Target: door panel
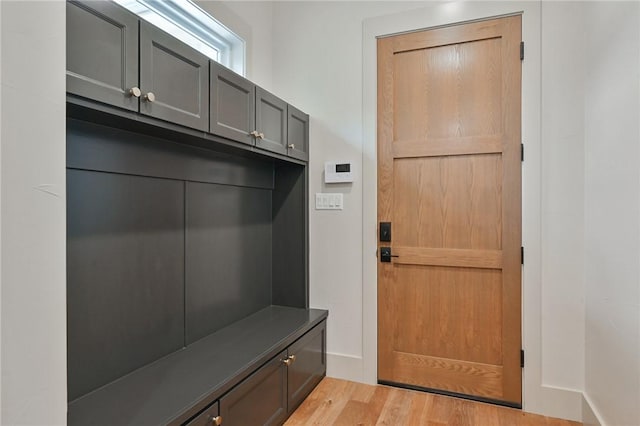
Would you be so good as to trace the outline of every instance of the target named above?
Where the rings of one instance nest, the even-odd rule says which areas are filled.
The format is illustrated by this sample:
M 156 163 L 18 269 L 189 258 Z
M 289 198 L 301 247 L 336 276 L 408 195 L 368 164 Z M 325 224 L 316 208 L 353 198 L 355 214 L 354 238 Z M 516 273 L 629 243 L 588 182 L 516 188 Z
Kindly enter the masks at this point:
M 130 89 L 138 86 L 138 18 L 113 2 L 74 2 L 66 4 L 67 22 L 67 78 L 67 92 L 130 110 L 138 111 L 138 97 L 128 95 Z
M 220 399 L 220 413 L 225 426 L 270 425 L 279 425 L 286 419 L 287 413 L 287 368 L 283 362 L 286 357 L 286 351 L 283 351 L 236 387 Z
M 211 61 L 210 90 L 210 132 L 243 143 L 254 145 L 254 139 L 250 132 L 256 131 L 255 114 L 255 84 L 217 63 Z
M 292 157 L 305 161 L 308 161 L 309 146 L 309 116 L 303 112 L 288 104 L 288 147 L 287 154 Z
M 256 138 L 256 146 L 265 149 L 282 154 L 287 154 L 287 103 L 261 88 L 256 86 L 256 130 L 265 136 Z
M 142 94 L 140 104 L 141 113 L 196 129 L 206 131 L 208 127 L 209 104 L 208 99 L 208 67 L 209 61 L 205 56 L 160 30 L 149 24 L 141 22 L 140 29 L 140 81 Z M 153 93 L 155 100 L 144 99 L 149 93 Z
M 378 264 L 378 376 L 380 381 L 441 390 L 521 405 L 521 373 L 519 361 L 521 344 L 520 317 L 521 272 L 520 257 L 521 231 L 520 94 L 521 68 L 519 56 L 521 17 L 516 16 L 384 38 L 378 41 L 378 220 L 392 223 L 392 241 L 380 244 L 392 248 L 393 262 Z
M 288 354 L 295 356 L 293 363 L 288 366 L 288 409 L 289 413 L 293 412 L 325 375 L 326 369 L 326 323 L 324 322 L 310 331 L 289 347 Z

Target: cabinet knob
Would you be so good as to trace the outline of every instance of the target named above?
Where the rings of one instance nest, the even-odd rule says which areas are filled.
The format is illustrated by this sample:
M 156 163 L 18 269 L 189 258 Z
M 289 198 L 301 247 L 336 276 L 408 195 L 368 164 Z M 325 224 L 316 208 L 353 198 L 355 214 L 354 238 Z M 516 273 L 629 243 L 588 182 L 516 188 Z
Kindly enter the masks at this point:
M 289 144 L 288 147 L 290 149 L 295 149 L 295 145 L 293 144 Z
M 257 138 L 264 139 L 265 136 L 264 133 L 260 133 L 256 136 L 259 137 Z
M 137 87 L 131 87 L 133 88 L 129 89 L 128 94 L 130 96 L 138 98 L 141 96 L 141 90 Z
M 153 102 L 155 101 L 155 97 L 154 93 L 150 92 L 148 92 L 148 93 L 144 95 L 144 100 L 148 102 Z
M 291 355 L 286 358 L 287 359 L 282 360 L 282 361 L 285 365 L 289 366 L 295 362 L 296 357 L 295 355 Z
M 254 130 L 249 133 L 249 135 L 254 137 L 257 138 L 259 137 L 259 132 L 256 131 L 258 130 Z
M 222 423 L 222 416 L 217 416 L 213 417 L 210 417 L 209 419 L 211 424 L 216 426 L 220 426 Z

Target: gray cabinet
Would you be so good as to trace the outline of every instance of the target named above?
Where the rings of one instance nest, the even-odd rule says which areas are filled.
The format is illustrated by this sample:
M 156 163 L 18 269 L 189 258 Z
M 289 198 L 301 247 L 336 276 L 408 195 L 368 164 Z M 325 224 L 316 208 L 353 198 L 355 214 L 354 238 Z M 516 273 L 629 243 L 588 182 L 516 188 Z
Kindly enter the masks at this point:
M 309 116 L 286 102 L 223 66 L 213 61 L 210 64 L 210 132 L 249 145 L 304 161 L 308 161 Z
M 167 121 L 204 131 L 208 130 L 208 121 L 209 61 L 207 57 L 179 41 L 168 34 L 145 22 L 140 22 L 140 88 L 142 92 L 140 107 L 141 113 Z
M 283 361 L 286 359 L 286 351 L 283 351 L 231 391 L 220 399 L 220 411 L 225 426 L 279 425 L 287 418 L 287 368 Z
M 308 161 L 309 147 L 309 116 L 305 113 L 296 108 L 291 105 L 288 105 L 287 124 L 288 122 L 287 155 L 289 156 L 304 161 Z
M 67 24 L 67 65 L 66 80 L 68 92 L 104 103 L 138 112 L 138 98 L 131 95 L 130 90 L 138 91 L 138 18 L 113 2 L 79 2 L 73 1 L 66 4 Z
M 215 402 L 200 414 L 192 420 L 188 422 L 186 426 L 214 426 L 222 424 L 222 418 L 219 412 L 219 406 L 218 402 Z
M 230 139 L 250 145 L 254 145 L 255 117 L 255 85 L 248 80 L 219 64 L 211 60 L 210 65 L 210 132 Z
M 287 103 L 274 95 L 259 87 L 256 87 L 256 130 L 258 133 L 256 137 L 256 146 L 260 148 L 286 155 L 287 151 Z
M 288 406 L 289 414 L 293 412 L 320 381 L 324 377 L 326 370 L 326 323 L 324 322 L 310 331 L 289 347 L 288 351 L 289 359 L 294 360 L 288 367 Z
M 205 56 L 157 28 L 145 22 L 140 22 L 135 15 L 113 2 L 99 1 L 67 2 L 67 91 L 73 94 L 192 128 L 207 132 L 209 116 L 208 111 L 209 60 Z

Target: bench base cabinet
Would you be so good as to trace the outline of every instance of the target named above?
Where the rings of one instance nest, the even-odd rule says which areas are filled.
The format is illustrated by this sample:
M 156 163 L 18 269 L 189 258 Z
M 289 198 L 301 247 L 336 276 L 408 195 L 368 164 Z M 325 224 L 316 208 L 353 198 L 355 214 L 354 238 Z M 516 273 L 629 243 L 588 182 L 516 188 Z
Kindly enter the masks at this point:
M 281 425 L 295 410 L 310 393 L 326 374 L 326 321 L 323 321 L 283 351 L 269 361 L 187 424 L 189 426 L 212 425 L 217 417 L 223 426 L 244 426 Z

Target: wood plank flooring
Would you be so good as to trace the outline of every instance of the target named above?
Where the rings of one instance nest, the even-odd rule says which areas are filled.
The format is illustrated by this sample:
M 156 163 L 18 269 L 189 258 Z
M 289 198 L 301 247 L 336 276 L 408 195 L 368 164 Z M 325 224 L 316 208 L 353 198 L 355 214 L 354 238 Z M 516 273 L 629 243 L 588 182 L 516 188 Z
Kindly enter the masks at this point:
M 439 426 L 445 425 L 466 426 L 476 425 L 503 426 L 525 425 L 530 426 L 573 426 L 579 423 L 527 413 L 520 410 L 433 394 L 378 385 L 374 386 L 326 377 L 285 423 L 285 426 L 312 425 L 397 425 L 416 425 Z

